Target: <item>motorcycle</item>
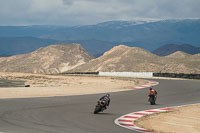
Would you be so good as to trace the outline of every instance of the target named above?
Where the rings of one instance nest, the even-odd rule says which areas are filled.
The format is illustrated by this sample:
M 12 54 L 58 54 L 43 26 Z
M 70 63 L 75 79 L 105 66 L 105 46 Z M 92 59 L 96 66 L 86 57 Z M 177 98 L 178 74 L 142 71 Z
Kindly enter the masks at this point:
M 156 96 L 154 95 L 149 95 L 149 101 L 151 105 L 155 105 L 156 103 L 155 104 L 156 98 Z
M 94 114 L 96 114 L 100 112 L 101 112 L 106 109 L 105 107 L 106 105 L 106 101 L 98 101 L 94 111 Z

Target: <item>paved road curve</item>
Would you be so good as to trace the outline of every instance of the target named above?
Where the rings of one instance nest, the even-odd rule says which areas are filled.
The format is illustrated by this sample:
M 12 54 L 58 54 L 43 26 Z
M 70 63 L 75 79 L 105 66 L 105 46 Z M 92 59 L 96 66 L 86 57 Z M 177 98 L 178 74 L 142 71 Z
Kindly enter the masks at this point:
M 120 116 L 128 113 L 148 109 L 179 105 L 186 104 L 196 103 L 200 102 L 200 81 L 189 81 L 155 80 L 161 83 L 154 88 L 158 90 L 158 105 L 152 106 L 147 101 L 148 90 L 146 89 L 137 90 L 123 92 L 111 93 L 111 104 L 109 108 L 103 113 L 95 115 L 93 113 L 94 107 L 98 98 L 102 96 L 102 94 L 79 96 L 53 97 L 51 98 L 41 98 L 19 99 L 4 99 L 0 100 L 0 132 L 7 133 L 103 133 L 101 132 L 110 133 L 134 133 L 134 131 L 120 127 L 114 124 L 114 120 Z

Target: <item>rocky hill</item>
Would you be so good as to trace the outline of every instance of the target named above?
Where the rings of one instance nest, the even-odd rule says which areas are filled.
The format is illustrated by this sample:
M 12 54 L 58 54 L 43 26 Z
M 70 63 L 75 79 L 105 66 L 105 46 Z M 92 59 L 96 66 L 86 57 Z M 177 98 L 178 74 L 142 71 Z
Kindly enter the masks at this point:
M 164 59 L 165 63 L 164 67 L 163 65 L 163 70 L 161 72 L 178 73 L 186 73 L 190 74 L 191 73 L 195 73 L 193 74 L 198 73 L 199 75 L 200 71 L 200 58 L 199 54 L 191 55 L 181 52 L 182 53 L 178 52 L 176 52 L 168 56 L 165 57 L 161 57 Z
M 87 51 L 84 50 L 80 44 L 73 44 L 69 45 L 65 44 L 60 44 L 58 45 L 49 45 L 51 46 L 41 48 L 35 51 L 28 54 L 19 55 L 15 56 L 7 57 L 1 57 L 0 60 L 0 71 L 3 72 L 18 72 L 39 73 L 43 73 L 47 74 L 58 73 L 62 72 L 67 71 L 75 67 L 85 63 L 94 58 L 88 54 Z
M 153 54 L 143 49 L 136 47 L 130 47 L 123 45 L 118 45 L 120 46 L 116 46 L 110 50 L 105 53 L 104 54 L 104 55 L 96 59 L 94 59 L 85 64 L 81 65 L 81 66 L 74 69 L 71 71 L 107 71 L 112 72 L 116 71 L 120 72 L 125 71 L 156 71 L 158 65 L 156 64 L 160 64 L 160 57 Z
M 125 71 L 142 72 L 161 72 L 166 73 L 164 72 L 173 73 L 200 73 L 200 60 L 199 55 L 188 55 L 182 52 L 178 52 L 168 56 L 169 57 L 161 57 L 153 54 L 143 49 L 135 47 L 130 47 L 122 45 L 115 47 L 108 51 L 102 56 L 98 58 L 89 61 L 89 62 L 79 66 L 69 71 L 82 71 L 80 72 L 87 71 L 96 71 L 121 72 Z
M 190 54 L 180 51 L 177 51 L 165 57 L 170 58 L 175 59 L 173 58 L 180 59 L 184 59 L 190 56 Z
M 111 49 L 98 58 L 94 58 L 85 51 L 80 44 L 69 44 L 71 45 L 64 44 L 60 44 L 56 45 L 49 45 L 51 46 L 41 48 L 31 53 L 27 54 L 8 57 L 0 57 L 0 72 L 18 72 L 39 73 L 50 74 L 66 72 L 94 72 L 98 71 L 115 72 L 146 72 L 179 73 L 200 73 L 200 54 L 191 55 L 179 51 L 167 56 L 158 56 L 152 53 L 141 48 L 135 47 L 130 47 L 123 45 L 116 46 Z

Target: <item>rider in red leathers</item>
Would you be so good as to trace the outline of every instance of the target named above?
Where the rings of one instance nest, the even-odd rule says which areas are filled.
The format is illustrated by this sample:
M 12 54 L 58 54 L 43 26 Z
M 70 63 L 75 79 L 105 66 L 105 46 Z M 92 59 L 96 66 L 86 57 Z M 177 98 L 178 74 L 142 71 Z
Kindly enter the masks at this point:
M 155 100 L 156 102 L 157 95 L 157 91 L 151 87 L 150 86 L 150 90 L 149 88 L 150 92 L 148 96 L 149 96 L 149 99 L 151 95 L 154 95 L 155 96 Z M 148 101 L 149 101 L 149 100 L 148 99 Z

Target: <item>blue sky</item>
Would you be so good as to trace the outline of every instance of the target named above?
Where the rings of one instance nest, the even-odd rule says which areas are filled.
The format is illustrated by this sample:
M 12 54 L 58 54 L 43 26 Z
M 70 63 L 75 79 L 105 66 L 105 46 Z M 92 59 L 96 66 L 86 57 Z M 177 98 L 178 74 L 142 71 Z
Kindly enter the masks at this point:
M 149 19 L 175 19 L 196 18 L 200 18 L 200 0 L 0 0 L 0 25 L 65 25 L 69 26 L 78 25 L 84 25 L 93 24 L 106 21 L 119 20 L 136 20 L 140 19 L 144 20 Z

